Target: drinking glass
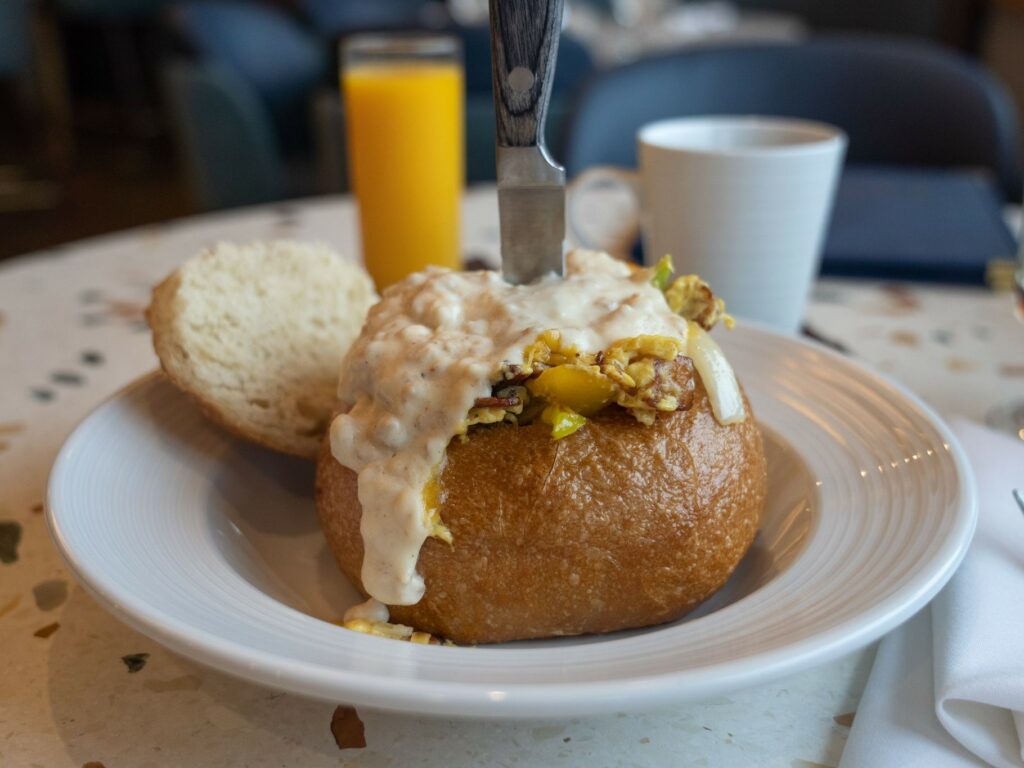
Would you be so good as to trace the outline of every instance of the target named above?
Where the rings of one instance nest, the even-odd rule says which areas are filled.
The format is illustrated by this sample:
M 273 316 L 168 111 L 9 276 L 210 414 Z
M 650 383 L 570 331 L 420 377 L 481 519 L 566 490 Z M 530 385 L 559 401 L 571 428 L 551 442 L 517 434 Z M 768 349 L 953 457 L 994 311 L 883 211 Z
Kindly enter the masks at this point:
M 463 135 L 464 81 L 460 43 L 455 37 L 430 35 L 364 34 L 350 37 L 341 48 L 341 86 L 346 123 L 348 159 L 359 212 L 361 241 L 365 264 L 379 290 L 428 265 L 460 267 L 459 208 L 464 176 L 464 139 Z
M 1024 398 L 998 405 L 987 414 L 986 420 L 989 425 L 1001 430 L 1015 434 L 1024 441 Z M 1012 286 L 1014 299 L 1014 310 L 1016 317 L 1019 321 L 1024 322 L 1024 216 L 1022 216 L 1019 237 L 1017 258 L 1013 276 Z

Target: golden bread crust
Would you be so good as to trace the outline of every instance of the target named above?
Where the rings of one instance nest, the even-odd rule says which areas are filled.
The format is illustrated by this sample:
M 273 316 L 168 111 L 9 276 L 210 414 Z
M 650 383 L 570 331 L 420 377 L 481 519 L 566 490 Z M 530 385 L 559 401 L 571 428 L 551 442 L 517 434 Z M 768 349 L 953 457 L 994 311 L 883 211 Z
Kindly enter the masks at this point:
M 537 423 L 522 427 L 504 424 L 473 431 L 467 441 L 452 440 L 440 479 L 442 519 L 452 533 L 454 546 L 429 538 L 421 550 L 418 569 L 426 581 L 426 594 L 416 606 L 391 606 L 392 620 L 462 643 L 484 643 L 553 636 L 607 632 L 671 621 L 691 610 L 723 585 L 754 540 L 765 498 L 766 474 L 761 436 L 751 415 L 741 424 L 722 426 L 714 418 L 703 385 L 698 381 L 692 409 L 659 415 L 653 427 L 642 426 L 620 408 L 606 409 L 573 435 L 554 442 L 546 425 Z M 358 588 L 363 551 L 356 474 L 335 461 L 326 445 L 319 460 L 316 495 L 320 523 L 340 568 Z

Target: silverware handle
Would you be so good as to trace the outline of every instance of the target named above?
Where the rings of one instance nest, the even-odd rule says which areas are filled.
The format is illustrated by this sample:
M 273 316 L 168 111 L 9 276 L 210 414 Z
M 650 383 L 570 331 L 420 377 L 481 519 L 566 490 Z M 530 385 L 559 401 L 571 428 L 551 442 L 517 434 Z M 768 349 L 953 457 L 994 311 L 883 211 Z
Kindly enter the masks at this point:
M 489 0 L 493 81 L 497 131 L 497 146 L 502 147 L 517 147 L 544 146 L 543 129 L 551 91 L 563 11 L 563 0 Z

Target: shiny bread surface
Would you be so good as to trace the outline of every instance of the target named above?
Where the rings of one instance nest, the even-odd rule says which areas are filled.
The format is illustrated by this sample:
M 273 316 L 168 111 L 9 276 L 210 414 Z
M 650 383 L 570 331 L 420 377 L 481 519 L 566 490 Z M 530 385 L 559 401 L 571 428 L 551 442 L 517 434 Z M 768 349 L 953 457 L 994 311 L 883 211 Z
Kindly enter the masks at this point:
M 658 416 L 654 426 L 643 426 L 621 409 L 611 407 L 593 417 L 583 429 L 561 440 L 552 440 L 547 425 L 497 425 L 472 430 L 466 440 L 452 440 L 440 478 L 441 518 L 453 535 L 453 545 L 429 538 L 420 552 L 418 567 L 426 582 L 425 596 L 414 606 L 391 606 L 391 620 L 461 643 L 483 643 L 611 631 L 663 623 L 686 614 L 722 586 L 753 542 L 765 501 L 766 471 L 761 437 L 747 402 L 747 420 L 727 427 L 715 421 L 703 385 L 698 381 L 692 408 Z M 325 447 L 319 460 L 316 499 L 321 526 L 340 568 L 358 588 L 363 551 L 356 474 L 338 463 Z

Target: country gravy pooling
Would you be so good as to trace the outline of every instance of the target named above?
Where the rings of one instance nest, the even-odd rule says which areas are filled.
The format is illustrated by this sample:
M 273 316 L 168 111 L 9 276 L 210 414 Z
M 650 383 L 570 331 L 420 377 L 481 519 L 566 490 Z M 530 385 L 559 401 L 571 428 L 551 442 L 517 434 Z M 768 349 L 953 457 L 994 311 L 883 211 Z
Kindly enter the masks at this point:
M 384 291 L 381 302 L 371 309 L 363 332 L 346 355 L 339 384 L 339 399 L 351 409 L 335 418 L 330 433 L 332 454 L 342 464 L 358 473 L 358 494 L 362 509 L 361 531 L 365 552 L 361 575 L 365 590 L 375 599 L 353 615 L 371 614 L 376 621 L 384 618 L 380 604 L 407 605 L 418 603 L 424 592 L 424 582 L 416 569 L 420 549 L 431 530 L 423 490 L 443 461 L 449 440 L 464 430 L 466 417 L 477 398 L 488 396 L 503 361 L 522 362 L 524 349 L 545 330 L 558 329 L 565 342 L 581 350 L 598 351 L 619 340 L 644 335 L 664 335 L 684 340 L 713 402 L 732 412 L 723 422 L 743 420 L 742 402 L 736 380 L 720 352 L 706 360 L 697 348 L 717 347 L 703 331 L 671 311 L 661 291 L 649 283 L 649 273 L 635 270 L 605 254 L 577 250 L 568 256 L 564 278 L 552 276 L 527 286 L 508 285 L 496 272 L 454 272 L 433 268 L 413 275 Z

